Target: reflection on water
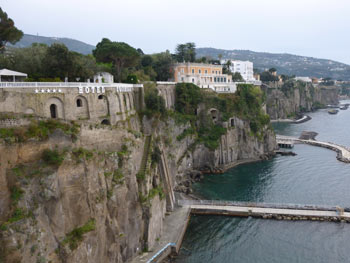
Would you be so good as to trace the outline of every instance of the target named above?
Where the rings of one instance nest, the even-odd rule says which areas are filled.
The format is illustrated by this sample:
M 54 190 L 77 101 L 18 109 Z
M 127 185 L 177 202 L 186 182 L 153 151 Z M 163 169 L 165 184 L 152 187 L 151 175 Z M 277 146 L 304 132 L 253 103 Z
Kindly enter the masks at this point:
M 277 262 L 348 262 L 350 257 L 348 246 L 350 242 L 350 224 L 343 224 L 320 222 L 297 222 L 214 216 L 193 216 L 184 240 L 183 246 L 176 262 L 192 263 L 197 262 Z M 257 202 L 338 205 L 350 207 L 350 164 L 343 163 L 336 160 L 336 153 L 326 149 L 304 145 L 295 145 L 293 150 L 298 156 L 280 156 L 268 161 L 238 166 L 221 175 L 214 175 L 206 176 L 204 180 L 194 186 L 195 191 L 205 198 L 214 199 Z M 330 115 L 323 110 L 310 114 L 312 120 L 302 124 L 274 124 L 276 133 L 284 135 L 299 136 L 301 132 L 305 130 L 319 132 L 317 139 L 350 146 L 350 109 L 346 111 L 341 111 L 336 115 Z

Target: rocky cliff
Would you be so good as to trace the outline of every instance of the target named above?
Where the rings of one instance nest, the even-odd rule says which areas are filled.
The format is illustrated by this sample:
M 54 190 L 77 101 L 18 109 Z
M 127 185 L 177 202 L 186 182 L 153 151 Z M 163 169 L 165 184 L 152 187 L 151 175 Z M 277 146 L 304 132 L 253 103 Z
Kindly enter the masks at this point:
M 338 104 L 338 89 L 335 87 L 324 87 L 320 86 L 316 87 L 311 84 L 307 83 L 290 81 L 283 84 L 275 84 L 271 83 L 264 87 L 266 95 L 266 109 L 267 113 L 273 120 L 280 119 L 292 118 L 299 114 L 317 109 L 329 104 Z
M 1 231 L 0 262 L 127 262 L 141 252 L 152 248 L 162 233 L 162 223 L 167 210 L 174 208 L 174 190 L 182 192 L 188 175 L 192 176 L 198 170 L 207 170 L 224 169 L 234 165 L 240 160 L 261 160 L 274 151 L 276 142 L 274 135 L 267 125 L 257 133 L 253 133 L 251 121 L 235 117 L 221 123 L 226 131 L 219 138 L 217 147 L 210 147 L 196 135 L 186 132 L 192 126 L 187 122 L 178 122 L 177 118 L 171 115 L 164 119 L 143 117 L 142 121 L 135 115 L 114 126 L 100 125 L 85 125 L 83 121 L 78 125 L 53 121 L 31 121 L 29 126 L 0 129 L 1 142 L 0 147 L 0 219 Z M 214 121 L 213 110 L 208 113 L 206 107 L 201 112 Z

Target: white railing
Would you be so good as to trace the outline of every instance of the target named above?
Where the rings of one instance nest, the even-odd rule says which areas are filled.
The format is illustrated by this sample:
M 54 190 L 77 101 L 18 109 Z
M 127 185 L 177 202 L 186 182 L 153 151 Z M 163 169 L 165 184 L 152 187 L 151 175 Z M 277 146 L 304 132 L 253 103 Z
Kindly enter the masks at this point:
M 0 88 L 34 88 L 55 87 L 60 88 L 81 87 L 87 87 L 98 86 L 107 88 L 109 87 L 113 88 L 118 87 L 143 87 L 143 85 L 142 84 L 138 84 L 116 83 L 104 83 L 84 82 L 0 82 Z
M 178 205 L 181 206 L 203 205 L 210 206 L 230 206 L 249 207 L 270 208 L 283 209 L 287 209 L 310 210 L 316 210 L 333 211 L 337 211 L 338 207 L 337 206 L 319 205 L 309 205 L 293 204 L 287 203 L 283 204 L 269 203 L 261 202 L 263 203 L 247 202 L 228 201 L 222 200 L 182 200 L 182 199 L 177 201 Z M 344 207 L 345 211 L 350 211 L 350 208 L 345 208 Z

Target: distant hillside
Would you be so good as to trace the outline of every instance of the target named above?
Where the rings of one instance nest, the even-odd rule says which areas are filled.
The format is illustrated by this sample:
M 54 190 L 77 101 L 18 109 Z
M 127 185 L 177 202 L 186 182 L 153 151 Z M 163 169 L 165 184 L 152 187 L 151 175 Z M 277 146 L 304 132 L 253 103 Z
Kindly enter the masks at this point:
M 272 67 L 276 68 L 279 74 L 284 74 L 300 76 L 318 77 L 330 77 L 337 80 L 350 80 L 350 65 L 345 64 L 330 60 L 286 54 L 277 54 L 261 52 L 255 52 L 247 50 L 226 50 L 211 48 L 196 48 L 197 57 L 208 56 L 212 57 L 213 59 L 217 59 L 220 53 L 225 59 L 248 60 L 254 62 L 254 67 L 262 71 Z
M 66 45 L 70 50 L 84 54 L 91 54 L 93 49 L 95 49 L 95 46 L 87 44 L 83 42 L 77 40 L 66 38 L 47 37 L 24 34 L 22 39 L 14 45 L 16 46 L 14 47 L 24 48 L 22 47 L 27 47 L 33 44 L 34 43 L 41 43 L 45 44 L 50 45 L 54 43 L 62 43 Z

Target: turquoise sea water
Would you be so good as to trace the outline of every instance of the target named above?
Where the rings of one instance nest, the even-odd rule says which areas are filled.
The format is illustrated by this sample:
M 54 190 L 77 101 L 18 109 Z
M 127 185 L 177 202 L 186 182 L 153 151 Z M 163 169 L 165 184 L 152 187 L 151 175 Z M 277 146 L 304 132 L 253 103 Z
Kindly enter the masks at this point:
M 192 216 L 177 262 L 191 263 L 208 262 L 315 262 L 350 262 L 350 224 L 338 223 L 298 221 L 297 222 L 216 216 Z M 279 156 L 271 160 L 238 166 L 221 175 L 209 175 L 201 182 L 194 186 L 195 191 L 206 199 L 279 203 L 309 204 L 328 205 L 338 205 L 350 207 L 350 165 L 337 161 L 335 152 L 326 149 L 304 145 L 296 145 L 293 150 L 298 156 Z M 324 110 L 309 114 L 313 119 L 303 124 L 274 124 L 276 132 L 283 135 L 299 136 L 303 130 L 318 132 L 317 140 L 330 141 L 350 147 L 350 109 L 346 111 L 341 111 L 336 115 L 330 115 Z

